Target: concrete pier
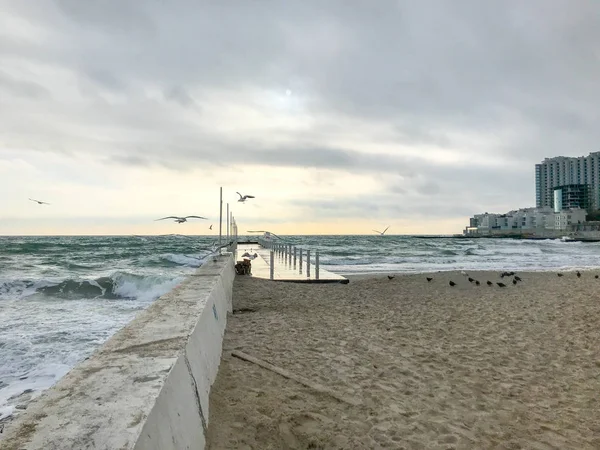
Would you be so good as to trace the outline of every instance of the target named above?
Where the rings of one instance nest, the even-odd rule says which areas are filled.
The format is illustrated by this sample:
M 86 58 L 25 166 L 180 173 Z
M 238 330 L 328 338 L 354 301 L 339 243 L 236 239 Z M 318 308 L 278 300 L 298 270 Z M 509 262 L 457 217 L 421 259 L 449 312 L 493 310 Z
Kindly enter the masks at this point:
M 251 276 L 256 278 L 271 279 L 275 281 L 297 282 L 320 283 L 349 283 L 348 279 L 342 276 L 326 270 L 320 267 L 318 273 L 314 270 L 302 270 L 302 250 L 298 249 L 300 256 L 300 263 L 298 267 L 292 263 L 293 256 L 292 250 L 285 246 L 278 247 L 271 249 L 267 249 L 256 243 L 239 243 L 235 255 L 237 261 L 243 260 L 243 254 L 258 255 L 251 262 Z M 276 254 L 271 258 L 271 251 L 278 253 L 286 249 L 292 257 L 285 255 L 282 257 Z M 273 266 L 270 265 L 272 260 Z
M 232 254 L 209 261 L 172 291 L 159 299 L 111 338 L 90 357 L 75 367 L 54 386 L 31 403 L 26 412 L 9 424 L 0 436 L 0 449 L 13 450 L 80 450 L 84 449 L 135 450 L 203 449 L 209 417 L 209 393 L 218 371 L 227 316 L 232 306 L 232 287 L 235 274 Z

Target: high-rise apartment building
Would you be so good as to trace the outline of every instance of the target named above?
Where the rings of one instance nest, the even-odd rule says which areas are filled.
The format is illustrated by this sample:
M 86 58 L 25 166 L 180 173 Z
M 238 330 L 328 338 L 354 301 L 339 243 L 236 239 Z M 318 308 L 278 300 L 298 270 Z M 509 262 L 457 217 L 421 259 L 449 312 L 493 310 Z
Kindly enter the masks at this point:
M 576 157 L 566 157 L 562 156 L 551 158 L 547 158 L 541 163 L 535 165 L 536 197 L 536 207 L 543 207 L 549 206 L 557 210 L 576 207 L 588 210 L 595 210 L 600 209 L 600 152 L 592 152 L 588 156 Z

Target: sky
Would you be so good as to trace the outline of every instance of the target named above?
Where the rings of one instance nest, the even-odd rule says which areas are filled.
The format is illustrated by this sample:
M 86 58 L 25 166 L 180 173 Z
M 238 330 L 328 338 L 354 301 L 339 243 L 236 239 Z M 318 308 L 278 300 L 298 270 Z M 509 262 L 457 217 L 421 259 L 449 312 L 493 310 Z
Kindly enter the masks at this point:
M 390 225 L 390 234 L 460 234 L 471 215 L 487 211 L 501 212 L 535 205 L 534 165 L 549 156 L 580 156 L 599 150 L 600 134 L 600 3 L 580 0 L 436 1 L 276 0 L 147 0 L 40 0 L 33 2 L 0 0 L 0 235 L 31 234 L 213 234 L 218 231 L 220 186 L 242 232 L 262 228 L 280 234 L 367 234 Z M 200 215 L 209 218 L 181 224 L 154 219 L 170 215 Z M 235 191 L 257 197 L 241 204 Z M 47 201 L 51 205 L 37 205 L 29 197 Z

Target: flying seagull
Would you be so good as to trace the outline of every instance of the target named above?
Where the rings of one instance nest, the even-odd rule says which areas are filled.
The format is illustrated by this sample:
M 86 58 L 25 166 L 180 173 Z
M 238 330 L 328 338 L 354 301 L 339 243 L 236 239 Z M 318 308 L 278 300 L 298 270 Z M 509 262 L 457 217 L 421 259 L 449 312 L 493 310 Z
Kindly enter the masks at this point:
M 213 225 L 211 224 L 209 228 L 209 230 L 212 230 Z
M 175 216 L 169 216 L 154 220 L 156 221 L 168 219 L 173 219 L 177 223 L 182 223 L 187 222 L 187 219 L 190 218 L 207 219 L 204 217 L 192 215 L 190 216 L 181 217 Z
M 37 200 L 35 199 L 29 198 L 29 200 L 37 203 L 41 205 L 50 205 L 50 203 L 42 201 Z
M 252 195 L 243 195 L 238 192 L 236 192 L 239 196 L 240 197 L 238 201 L 239 202 L 245 202 L 247 199 L 254 198 L 256 197 Z
M 383 232 L 381 232 L 377 230 L 372 230 L 375 231 L 377 233 L 379 233 L 380 237 L 381 235 L 382 237 L 389 228 L 389 226 L 386 228 L 385 228 Z

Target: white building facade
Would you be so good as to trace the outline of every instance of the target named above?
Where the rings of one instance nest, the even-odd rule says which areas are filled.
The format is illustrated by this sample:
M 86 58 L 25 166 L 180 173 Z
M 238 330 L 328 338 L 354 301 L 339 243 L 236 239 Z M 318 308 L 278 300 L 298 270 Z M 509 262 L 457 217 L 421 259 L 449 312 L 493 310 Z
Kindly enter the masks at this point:
M 471 229 L 483 232 L 493 230 L 502 230 L 511 231 L 544 229 L 553 230 L 566 230 L 570 224 L 580 224 L 584 222 L 587 214 L 586 210 L 582 209 L 571 209 L 554 212 L 553 207 L 544 207 L 540 208 L 527 208 L 511 211 L 505 214 L 487 213 L 475 215 L 471 221 Z

